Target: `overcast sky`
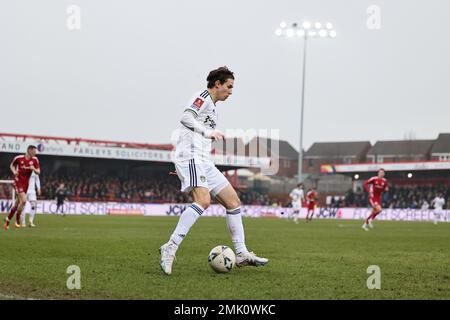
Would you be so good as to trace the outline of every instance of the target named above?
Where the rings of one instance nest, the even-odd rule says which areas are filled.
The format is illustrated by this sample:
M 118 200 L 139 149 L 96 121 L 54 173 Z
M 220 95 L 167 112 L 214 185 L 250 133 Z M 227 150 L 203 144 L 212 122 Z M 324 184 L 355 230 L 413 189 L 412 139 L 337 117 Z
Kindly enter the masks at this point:
M 210 1 L 202 0 L 179 1 L 119 0 L 18 0 L 10 1 L 2 0 L 0 8 L 0 88 L 1 132 L 62 136 L 155 143 L 168 143 L 187 101 L 193 92 L 205 88 L 207 71 L 225 64 L 236 73 L 234 94 L 227 102 L 219 104 L 219 129 L 279 129 L 281 138 L 289 141 L 297 150 L 299 142 L 302 40 L 275 37 L 274 31 L 281 21 L 298 22 L 308 19 L 332 22 L 337 32 L 336 39 L 312 39 L 308 42 L 305 107 L 304 148 L 318 141 L 387 140 L 403 139 L 407 135 L 422 139 L 435 139 L 439 132 L 450 132 L 450 2 L 446 0 L 370 0 L 279 0 L 275 1 L 247 0 Z M 81 29 L 70 31 L 67 26 L 68 5 L 77 5 L 81 10 Z M 367 7 L 377 5 L 381 11 L 381 29 L 371 31 L 367 26 Z

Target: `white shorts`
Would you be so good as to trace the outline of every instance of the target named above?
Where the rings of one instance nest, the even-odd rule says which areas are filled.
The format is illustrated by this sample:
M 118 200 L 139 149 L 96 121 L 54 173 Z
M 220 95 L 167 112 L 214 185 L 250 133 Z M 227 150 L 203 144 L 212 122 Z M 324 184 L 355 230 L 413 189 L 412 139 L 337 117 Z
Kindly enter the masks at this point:
M 227 186 L 230 184 L 224 175 L 217 169 L 213 163 L 198 162 L 192 159 L 193 160 L 175 162 L 176 171 L 181 183 L 181 192 L 190 192 L 196 187 L 204 187 L 208 189 L 213 196 L 215 196 L 223 190 Z
M 27 193 L 27 201 L 37 201 L 37 198 L 36 193 Z
M 302 206 L 302 204 L 298 202 L 293 202 L 292 205 L 294 211 L 297 211 L 301 210 Z

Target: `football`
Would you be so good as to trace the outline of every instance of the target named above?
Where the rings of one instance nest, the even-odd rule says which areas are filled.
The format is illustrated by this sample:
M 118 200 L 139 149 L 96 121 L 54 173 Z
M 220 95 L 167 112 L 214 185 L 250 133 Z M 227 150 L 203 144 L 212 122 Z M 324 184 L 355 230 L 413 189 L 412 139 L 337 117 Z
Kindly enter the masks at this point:
M 236 261 L 236 256 L 232 249 L 224 245 L 220 245 L 213 248 L 210 252 L 208 258 L 208 262 L 213 270 L 219 273 L 226 273 L 231 271 L 235 265 Z

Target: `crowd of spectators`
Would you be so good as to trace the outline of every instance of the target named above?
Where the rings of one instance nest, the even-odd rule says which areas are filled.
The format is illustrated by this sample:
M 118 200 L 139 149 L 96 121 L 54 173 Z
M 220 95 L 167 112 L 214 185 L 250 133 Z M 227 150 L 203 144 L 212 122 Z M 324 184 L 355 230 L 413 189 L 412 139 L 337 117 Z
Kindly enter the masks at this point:
M 46 174 L 41 177 L 42 191 L 41 199 L 54 199 L 56 190 L 61 183 L 65 184 L 68 199 L 76 201 L 108 201 L 131 202 L 164 203 L 189 203 L 193 200 L 188 194 L 180 192 L 180 180 L 175 176 L 171 176 L 166 173 L 155 173 L 147 176 L 137 175 L 122 175 L 93 172 L 85 172 L 81 173 L 77 170 L 67 170 L 63 172 Z M 402 186 L 390 185 L 388 192 L 383 193 L 382 204 L 383 208 L 400 208 L 423 209 L 432 208 L 432 201 L 438 194 L 442 194 L 446 202 L 446 208 L 450 210 L 450 186 L 440 185 L 416 185 Z M 343 197 L 331 199 L 331 207 L 369 207 L 368 197 L 366 192 L 355 193 L 351 189 Z M 272 205 L 276 201 L 265 192 L 249 189 L 251 190 L 236 190 L 243 205 Z M 0 184 L 0 199 L 7 199 L 11 197 L 11 187 L 5 184 Z M 0 180 L 12 179 L 11 175 L 5 171 L 0 171 Z
M 446 202 L 446 208 L 450 210 L 450 186 L 440 185 L 414 185 L 402 186 L 390 185 L 388 192 L 383 193 L 382 198 L 382 206 L 385 208 L 399 208 L 422 209 L 427 209 L 432 208 L 432 201 L 439 193 L 443 196 Z M 369 204 L 367 192 L 363 192 L 359 194 L 349 191 L 344 198 L 333 203 L 334 206 L 345 207 L 367 207 Z
M 41 199 L 54 199 L 56 190 L 62 182 L 66 190 L 67 199 L 77 201 L 108 201 L 131 202 L 164 203 L 189 203 L 193 201 L 188 194 L 180 192 L 180 180 L 175 176 L 171 176 L 166 173 L 156 173 L 149 176 L 131 175 L 126 175 L 120 176 L 112 174 L 89 172 L 80 173 L 75 171 L 68 173 L 67 170 L 63 173 L 44 174 L 41 178 Z M 236 190 L 241 200 L 242 204 L 253 205 L 270 205 L 270 197 L 265 193 L 254 190 Z M 0 198 L 6 199 L 11 197 L 11 188 L 4 184 L 0 185 Z M 2 172 L 0 179 L 13 179 L 8 173 Z
M 183 202 L 187 200 L 187 196 L 185 194 L 178 192 L 177 180 L 170 176 L 161 174 L 153 176 L 149 178 L 137 175 L 125 176 L 119 176 L 95 173 L 83 173 L 78 175 L 56 174 L 45 175 L 42 179 L 42 198 L 53 199 L 56 191 L 60 183 L 64 183 L 64 185 L 67 190 L 67 198 L 73 200 L 83 200 L 137 202 L 152 202 L 156 203 L 163 202 Z

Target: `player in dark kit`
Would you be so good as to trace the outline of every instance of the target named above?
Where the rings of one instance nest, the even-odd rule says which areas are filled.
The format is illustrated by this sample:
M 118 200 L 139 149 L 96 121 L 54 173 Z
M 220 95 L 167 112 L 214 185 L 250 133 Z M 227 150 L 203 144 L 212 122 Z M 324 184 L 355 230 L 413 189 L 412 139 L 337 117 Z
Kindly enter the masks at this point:
M 60 184 L 55 193 L 56 197 L 57 205 L 56 214 L 60 211 L 63 216 L 65 216 L 64 209 L 64 201 L 66 200 L 67 196 L 67 190 L 65 187 L 64 183 L 60 183 Z
M 14 176 L 14 187 L 17 194 L 17 198 L 8 215 L 4 223 L 4 229 L 9 230 L 9 224 L 15 213 L 16 217 L 15 228 L 21 228 L 20 217 L 25 206 L 27 198 L 26 195 L 28 189 L 29 181 L 32 172 L 39 175 L 41 171 L 39 161 L 37 157 L 35 157 L 37 149 L 34 145 L 28 146 L 26 155 L 20 155 L 15 157 L 10 165 L 10 169 Z
M 378 175 L 373 177 L 369 179 L 364 182 L 364 186 L 365 190 L 369 193 L 369 202 L 373 209 L 370 215 L 366 218 L 365 222 L 362 227 L 365 231 L 369 231 L 369 227 L 373 228 L 372 222 L 376 217 L 382 210 L 381 203 L 381 197 L 383 191 L 388 191 L 388 181 L 384 178 L 385 174 L 384 169 L 378 169 Z

